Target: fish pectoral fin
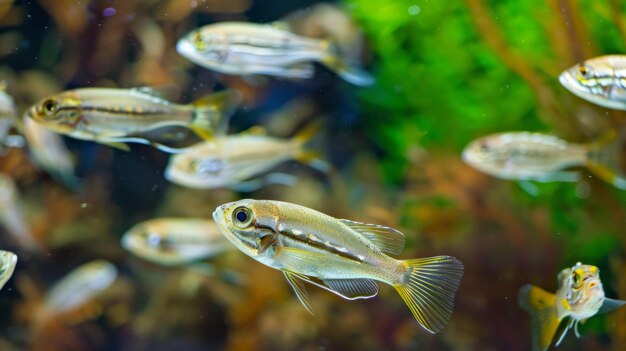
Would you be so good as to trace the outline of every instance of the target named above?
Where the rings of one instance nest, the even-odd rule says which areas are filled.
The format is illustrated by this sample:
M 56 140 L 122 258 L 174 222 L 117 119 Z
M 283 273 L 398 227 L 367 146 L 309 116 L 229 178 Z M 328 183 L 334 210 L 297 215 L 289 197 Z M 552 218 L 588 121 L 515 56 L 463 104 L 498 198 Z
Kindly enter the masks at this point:
M 570 329 L 571 329 L 573 325 L 574 327 L 575 321 L 574 319 L 571 319 L 567 325 L 563 330 L 561 333 L 560 337 L 558 339 L 555 344 L 555 347 L 558 347 L 564 339 L 565 336 Z M 578 338 L 579 336 L 576 330 L 576 334 Z M 575 330 L 577 327 L 576 325 Z
M 305 286 L 303 283 L 303 280 L 310 281 L 305 277 L 300 275 L 289 271 L 283 270 L 285 277 L 290 285 L 293 289 L 295 293 L 299 300 L 306 309 L 311 315 L 314 315 L 314 311 L 310 303 L 310 298 Z
M 226 133 L 228 126 L 228 122 L 231 116 L 239 105 L 242 98 L 240 93 L 234 90 L 228 90 L 221 92 L 212 94 L 199 99 L 192 103 L 194 110 L 192 121 L 190 127 L 198 136 L 205 140 L 211 140 L 214 134 L 222 135 Z
M 403 251 L 405 244 L 405 235 L 399 231 L 389 227 L 379 225 L 363 223 L 344 219 L 339 219 L 342 223 L 361 234 L 374 244 L 377 247 L 382 251 L 387 253 L 396 255 L 401 253 Z
M 605 297 L 602 305 L 599 310 L 599 313 L 606 313 L 618 308 L 626 304 L 626 301 L 614 299 L 607 298 Z
M 556 311 L 556 297 L 555 295 L 535 286 L 529 285 L 525 285 L 520 289 L 519 296 L 519 303 L 522 308 L 529 312 L 531 319 L 531 327 L 533 343 L 533 350 L 538 351 L 547 350 L 551 343 L 560 323 Z
M 332 290 L 344 298 L 350 300 L 372 298 L 378 294 L 378 288 L 377 284 L 374 280 L 362 278 L 364 279 L 324 279 L 323 282 Z

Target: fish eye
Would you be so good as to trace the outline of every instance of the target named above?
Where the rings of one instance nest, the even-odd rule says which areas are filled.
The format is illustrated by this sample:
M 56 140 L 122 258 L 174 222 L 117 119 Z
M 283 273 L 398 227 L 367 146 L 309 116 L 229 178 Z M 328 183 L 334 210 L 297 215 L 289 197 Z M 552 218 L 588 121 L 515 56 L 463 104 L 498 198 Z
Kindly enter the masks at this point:
M 201 33 L 198 30 L 193 36 L 193 44 L 196 49 L 201 51 L 205 49 L 205 44 Z
M 585 65 L 580 65 L 579 68 L 579 76 L 582 78 L 589 78 L 591 74 L 591 69 Z
M 575 287 L 577 287 L 579 286 L 581 282 L 581 278 L 579 273 L 578 272 L 574 272 L 572 275 L 572 280 Z
M 481 143 L 480 146 L 480 151 L 484 153 L 488 152 L 490 149 L 489 145 L 486 143 Z
M 50 116 L 54 114 L 57 111 L 58 107 L 58 103 L 54 100 L 50 99 L 45 101 L 42 104 L 42 108 L 45 115 Z
M 240 208 L 236 208 L 233 212 L 233 221 L 236 226 L 240 228 L 245 228 L 249 226 L 252 222 L 254 216 L 251 210 L 245 207 L 238 207 Z

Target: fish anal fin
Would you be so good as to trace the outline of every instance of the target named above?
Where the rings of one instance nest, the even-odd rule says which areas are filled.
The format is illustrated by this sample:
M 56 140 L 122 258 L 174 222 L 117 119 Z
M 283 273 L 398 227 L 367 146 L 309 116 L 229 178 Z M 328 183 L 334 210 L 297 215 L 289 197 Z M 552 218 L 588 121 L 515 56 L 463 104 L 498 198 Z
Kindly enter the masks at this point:
M 310 298 L 302 279 L 301 276 L 295 273 L 283 270 L 285 277 L 290 285 L 294 291 L 299 300 L 306 309 L 311 315 L 314 315 L 314 311 L 310 303 Z
M 226 91 L 212 94 L 197 100 L 192 103 L 194 109 L 193 118 L 190 127 L 199 137 L 205 140 L 211 140 L 215 134 L 224 134 L 228 126 L 228 120 L 241 101 L 241 96 L 236 90 L 228 90 Z
M 104 141 L 103 142 L 99 141 L 99 143 L 127 152 L 131 151 L 130 150 L 130 147 L 125 143 L 124 142 Z
M 392 228 L 378 225 L 358 222 L 345 219 L 339 219 L 342 223 L 361 234 L 374 244 L 377 247 L 384 252 L 395 255 L 399 254 L 404 250 L 405 242 L 405 235 L 399 231 Z
M 325 161 L 321 158 L 319 154 L 313 151 L 305 150 L 300 150 L 295 156 L 296 160 L 313 168 L 323 173 L 329 173 L 331 166 Z
M 595 141 L 585 144 L 587 151 L 587 156 L 585 162 L 586 167 L 599 178 L 609 183 L 622 190 L 626 190 L 626 176 L 622 168 L 621 155 L 621 150 L 623 141 L 615 130 L 611 129 Z
M 322 63 L 330 69 L 334 71 L 342 78 L 348 82 L 360 86 L 368 86 L 374 84 L 375 80 L 370 73 L 363 70 L 358 63 L 346 59 L 340 56 L 337 44 L 331 40 L 321 40 L 321 49 L 326 53 L 321 60 Z
M 621 307 L 626 304 L 626 301 L 608 298 L 605 297 L 602 305 L 600 308 L 598 313 L 606 313 L 618 308 Z
M 378 293 L 378 288 L 377 284 L 373 279 L 324 279 L 323 282 L 331 289 L 346 299 L 352 300 L 357 299 L 365 299 L 375 297 Z
M 414 259 L 402 261 L 406 267 L 406 271 L 401 282 L 394 284 L 395 288 L 407 305 L 420 325 L 433 334 L 439 332 L 444 328 L 452 314 L 454 299 L 462 278 L 464 269 L 463 264 L 452 256 L 437 256 L 428 258 Z
M 529 285 L 525 285 L 520 289 L 519 296 L 519 303 L 522 308 L 529 312 L 531 319 L 531 327 L 533 343 L 533 351 L 545 351 L 550 345 L 561 321 L 558 317 L 556 311 L 556 297 L 555 295 L 535 286 Z

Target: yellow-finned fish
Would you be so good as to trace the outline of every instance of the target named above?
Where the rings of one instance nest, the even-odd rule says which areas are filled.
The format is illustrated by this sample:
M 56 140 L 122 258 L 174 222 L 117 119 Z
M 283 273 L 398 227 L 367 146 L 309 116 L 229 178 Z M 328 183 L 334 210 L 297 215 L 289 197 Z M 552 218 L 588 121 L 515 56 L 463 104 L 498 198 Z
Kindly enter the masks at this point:
M 323 171 L 327 170 L 327 165 L 313 153 L 306 150 L 305 146 L 318 129 L 319 125 L 313 124 L 291 139 L 279 139 L 255 132 L 245 132 L 235 135 L 217 136 L 210 142 L 200 143 L 179 154 L 172 156 L 165 172 L 165 177 L 171 182 L 190 188 L 204 188 L 235 187 L 242 182 L 265 172 L 279 164 L 291 159 L 295 159 L 313 166 Z
M 142 258 L 158 264 L 169 266 L 179 265 L 214 256 L 228 250 L 231 246 L 212 220 L 196 218 L 156 218 L 139 223 L 128 230 L 123 236 L 121 240 L 122 245 L 125 249 Z
M 544 351 L 548 349 L 557 331 L 559 325 L 562 320 L 569 317 L 570 319 L 566 327 L 557 341 L 556 346 L 560 344 L 567 332 L 573 327 L 577 337 L 581 337 L 578 331 L 578 324 L 599 313 L 605 313 L 626 304 L 626 301 L 616 300 L 605 297 L 602 283 L 599 276 L 599 269 L 591 265 L 584 265 L 579 262 L 572 267 L 564 269 L 559 273 L 557 279 L 559 285 L 555 295 L 535 286 L 526 285 L 520 289 L 519 300 L 521 307 L 528 311 L 531 317 L 531 326 L 534 351 Z
M 349 60 L 342 55 L 341 51 L 334 41 L 303 37 L 281 29 L 279 25 L 259 24 L 240 22 L 224 22 L 204 26 L 192 31 L 179 40 L 176 47 L 179 54 L 199 65 L 222 73 L 240 75 L 258 74 L 292 78 L 310 78 L 314 75 L 312 62 L 320 62 L 336 72 L 345 80 L 356 85 L 365 86 L 373 84 L 374 80 L 371 75 L 361 69 L 359 63 Z
M 560 83 L 570 92 L 583 99 L 603 107 L 620 110 L 626 110 L 626 55 L 607 55 L 589 59 L 577 64 L 563 72 L 559 77 Z
M 601 179 L 621 189 L 626 189 L 626 179 L 620 167 L 621 140 L 615 131 L 611 130 L 595 141 L 584 144 L 570 143 L 552 135 L 527 132 L 513 132 L 494 134 L 483 137 L 472 142 L 465 149 L 462 156 L 464 161 L 473 167 L 483 172 L 502 179 L 521 180 L 532 180 L 544 182 L 557 181 L 579 181 L 579 173 L 572 171 L 563 171 L 564 168 L 582 166 L 587 168 Z
M 402 233 L 392 228 L 335 218 L 302 206 L 278 201 L 247 199 L 221 205 L 214 211 L 213 217 L 225 236 L 239 249 L 247 255 L 268 266 L 282 271 L 299 299 L 308 311 L 312 313 L 312 308 L 303 282 L 311 283 L 347 299 L 370 298 L 378 294 L 377 280 L 392 285 L 406 302 L 418 322 L 427 330 L 433 333 L 442 331 L 452 314 L 454 298 L 460 284 L 464 268 L 461 262 L 450 256 L 440 256 L 420 259 L 396 260 L 386 254 L 399 254 L 404 248 L 405 239 Z
M 135 142 L 151 145 L 167 152 L 178 152 L 171 148 L 146 137 L 147 133 L 164 127 L 183 126 L 190 128 L 203 139 L 208 140 L 225 129 L 227 117 L 238 103 L 239 99 L 238 93 L 230 91 L 210 95 L 189 105 L 174 104 L 163 98 L 161 93 L 153 88 L 118 89 L 110 88 L 82 88 L 69 91 L 43 99 L 28 110 L 27 115 L 38 123 L 55 132 L 79 139 L 90 140 L 128 150 L 127 142 Z
M 0 250 L 0 291 L 12 276 L 17 262 L 17 256 L 13 253 L 8 251 Z
M 65 145 L 61 136 L 51 131 L 29 118 L 23 118 L 23 131 L 31 155 L 37 165 L 44 169 L 56 180 L 61 182 L 71 189 L 75 189 L 80 184 L 80 180 L 74 175 L 74 161 L 70 152 Z

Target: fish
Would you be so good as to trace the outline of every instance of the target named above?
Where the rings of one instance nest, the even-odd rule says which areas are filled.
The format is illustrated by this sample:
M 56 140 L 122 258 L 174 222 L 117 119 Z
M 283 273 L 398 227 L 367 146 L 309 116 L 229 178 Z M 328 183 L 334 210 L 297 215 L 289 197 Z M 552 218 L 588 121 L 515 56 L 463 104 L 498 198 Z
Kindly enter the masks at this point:
M 501 179 L 518 180 L 532 180 L 541 182 L 564 181 L 574 182 L 580 180 L 579 172 L 573 171 L 565 171 L 566 168 L 582 166 L 587 168 L 598 177 L 620 189 L 626 190 L 626 179 L 621 171 L 620 160 L 622 141 L 615 130 L 610 130 L 601 137 L 591 142 L 582 144 L 568 142 L 555 136 L 547 134 L 527 132 L 511 132 L 492 134 L 473 141 L 463 150 L 462 157 L 466 163 L 478 170 Z
M 16 106 L 13 99 L 6 91 L 7 86 L 5 81 L 0 81 L 0 146 L 8 146 L 10 137 L 9 133 L 14 124 L 17 113 Z
M 607 55 L 588 59 L 567 69 L 560 74 L 559 79 L 562 86 L 575 95 L 594 104 L 607 108 L 619 110 L 626 110 L 626 55 Z
M 374 83 L 374 78 L 360 67 L 359 63 L 346 57 L 332 39 L 318 39 L 303 37 L 282 29 L 281 25 L 247 23 L 243 22 L 223 22 L 203 26 L 193 30 L 184 36 L 177 42 L 176 49 L 179 54 L 198 65 L 222 73 L 234 75 L 248 75 L 255 74 L 304 79 L 311 78 L 314 71 L 312 62 L 318 62 L 333 70 L 346 81 L 359 86 L 367 86 Z
M 45 297 L 41 314 L 47 317 L 53 315 L 69 311 L 79 307 L 91 300 L 99 293 L 107 288 L 116 280 L 118 273 L 117 268 L 113 264 L 106 260 L 98 259 L 86 263 L 76 268 L 63 277 L 55 284 L 50 288 Z
M 166 179 L 171 182 L 185 187 L 203 189 L 226 187 L 235 188 L 245 180 L 257 176 L 290 159 L 295 159 L 311 166 L 323 172 L 328 171 L 328 165 L 313 152 L 306 150 L 306 145 L 319 128 L 319 124 L 313 123 L 291 139 L 280 139 L 266 135 L 264 131 L 257 127 L 249 131 L 233 135 L 216 136 L 211 142 L 201 142 L 176 155 L 171 156 L 164 174 Z M 260 181 L 259 186 L 268 183 Z
M 0 250 L 0 291 L 12 276 L 16 266 L 17 262 L 17 255 L 11 252 L 3 250 Z
M 42 168 L 47 172 L 55 179 L 59 181 L 71 189 L 76 189 L 81 183 L 80 179 L 75 176 L 74 169 L 75 165 L 73 156 L 64 143 L 61 136 L 51 131 L 29 118 L 23 118 L 23 132 L 26 139 L 29 151 L 36 164 Z
M 194 261 L 215 256 L 231 248 L 231 246 L 211 219 L 165 217 L 144 221 L 133 226 L 122 237 L 121 244 L 125 249 L 137 256 L 157 264 L 168 266 L 175 266 L 185 264 Z
M 431 333 L 437 333 L 444 329 L 452 313 L 454 300 L 463 275 L 464 265 L 453 256 L 441 256 L 404 260 L 397 260 L 387 255 L 398 255 L 404 248 L 405 238 L 402 233 L 392 228 L 342 219 L 338 219 L 306 207 L 281 201 L 244 199 L 218 206 L 213 214 L 213 218 L 227 239 L 243 253 L 268 266 L 282 271 L 300 301 L 309 312 L 314 313 L 303 281 L 310 283 L 349 300 L 375 297 L 378 292 L 377 280 L 393 286 L 403 299 L 421 326 Z
M 13 180 L 8 174 L 0 173 L 0 222 L 21 248 L 33 252 L 41 250 L 41 247 L 33 235 L 20 208 L 19 195 L 17 188 Z
M 43 99 L 34 105 L 26 112 L 26 116 L 43 126 L 57 133 L 84 140 L 94 141 L 128 151 L 129 147 L 126 143 L 132 142 L 150 145 L 169 153 L 177 152 L 177 150 L 155 141 L 146 138 L 145 133 L 165 127 L 180 126 L 188 127 L 204 140 L 210 140 L 215 134 L 220 133 L 226 128 L 226 120 L 239 103 L 240 95 L 234 91 L 227 91 L 207 96 L 189 105 L 175 104 L 163 98 L 163 91 L 155 88 L 143 87 L 130 89 L 98 88 L 82 88 L 71 90 Z
M 533 351 L 547 350 L 553 340 L 562 319 L 569 318 L 567 325 L 556 342 L 556 347 L 560 344 L 569 330 L 573 328 L 576 335 L 579 339 L 578 324 L 599 313 L 605 313 L 625 305 L 626 301 L 612 299 L 605 297 L 602 283 L 599 274 L 599 270 L 596 266 L 583 264 L 578 261 L 573 267 L 563 269 L 558 275 L 558 288 L 555 295 L 533 285 L 526 285 L 521 288 L 519 294 L 519 305 L 530 314 L 533 345 Z

